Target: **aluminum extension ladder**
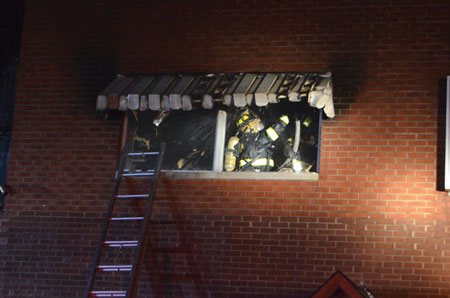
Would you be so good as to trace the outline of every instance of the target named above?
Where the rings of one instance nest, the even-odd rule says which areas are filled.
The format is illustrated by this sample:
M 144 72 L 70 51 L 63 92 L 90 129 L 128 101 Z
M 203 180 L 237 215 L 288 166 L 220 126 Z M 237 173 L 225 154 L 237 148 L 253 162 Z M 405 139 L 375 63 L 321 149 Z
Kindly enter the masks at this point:
M 115 179 L 112 196 L 105 217 L 102 231 L 98 242 L 87 285 L 84 296 L 85 298 L 92 297 L 121 297 L 132 298 L 136 297 L 139 275 L 144 255 L 149 225 L 152 224 L 151 219 L 153 204 L 161 169 L 166 144 L 162 143 L 159 152 L 128 153 L 126 149 L 121 153 Z M 112 221 L 116 224 L 124 223 L 132 221 L 141 221 L 137 240 L 107 240 L 108 231 Z M 144 215 L 124 217 L 114 217 L 114 207 L 117 200 L 137 200 L 147 198 L 145 209 Z M 107 290 L 103 289 L 99 290 L 95 290 L 95 281 L 102 278 L 101 275 L 110 272 L 114 272 L 128 274 L 128 277 L 124 277 L 126 284 L 126 289 L 111 289 Z M 125 178 L 147 178 L 151 179 L 149 193 L 141 194 L 119 194 L 121 182 Z M 130 263 L 125 265 L 121 264 L 100 264 L 102 254 L 106 247 L 110 249 L 134 248 L 134 253 L 129 254 Z M 124 166 L 130 163 L 128 159 L 133 157 L 152 158 L 156 158 L 156 163 L 154 163 L 154 169 L 131 171 Z M 108 278 L 103 275 L 103 279 Z

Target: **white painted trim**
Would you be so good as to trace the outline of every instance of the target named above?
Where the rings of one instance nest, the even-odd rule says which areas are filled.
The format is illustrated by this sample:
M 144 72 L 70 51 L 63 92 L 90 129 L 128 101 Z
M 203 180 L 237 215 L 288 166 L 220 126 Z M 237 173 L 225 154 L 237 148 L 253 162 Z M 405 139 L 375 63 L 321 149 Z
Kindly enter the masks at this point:
M 319 173 L 309 173 L 303 172 L 297 173 L 275 172 L 224 172 L 202 171 L 187 171 L 167 170 L 163 170 L 164 176 L 173 179 L 216 179 L 239 180 L 287 180 L 310 181 L 319 181 Z
M 227 114 L 224 110 L 219 110 L 217 116 L 215 136 L 214 154 L 213 161 L 213 171 L 218 172 L 223 172 L 224 154 L 225 143 L 226 131 L 226 122 Z
M 445 188 L 448 192 L 450 189 L 450 76 L 447 76 L 447 82 L 446 103 L 446 133 L 445 152 Z

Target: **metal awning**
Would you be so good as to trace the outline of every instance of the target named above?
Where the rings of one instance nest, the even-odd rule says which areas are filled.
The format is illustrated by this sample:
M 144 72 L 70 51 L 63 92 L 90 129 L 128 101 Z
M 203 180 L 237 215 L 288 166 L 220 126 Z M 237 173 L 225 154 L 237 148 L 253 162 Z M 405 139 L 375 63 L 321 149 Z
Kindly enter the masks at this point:
M 323 109 L 326 115 L 330 118 L 335 116 L 333 101 L 331 72 L 320 73 L 290 72 L 288 73 L 229 73 L 207 74 L 174 74 L 152 75 L 137 75 L 129 76 L 120 74 L 97 96 L 97 110 L 118 110 L 122 111 L 131 110 L 141 111 L 150 110 L 190 110 L 197 105 L 209 110 L 216 104 L 229 106 L 244 107 L 248 105 L 265 106 L 284 100 L 295 102 L 307 100 L 312 107 Z

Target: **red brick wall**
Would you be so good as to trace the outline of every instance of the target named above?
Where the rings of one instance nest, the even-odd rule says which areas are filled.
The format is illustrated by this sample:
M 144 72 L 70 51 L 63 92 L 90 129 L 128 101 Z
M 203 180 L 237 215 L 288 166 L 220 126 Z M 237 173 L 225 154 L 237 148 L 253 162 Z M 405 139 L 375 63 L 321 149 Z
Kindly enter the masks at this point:
M 450 3 L 444 0 L 374 1 L 105 1 L 27 1 L 10 166 L 8 180 L 13 189 L 0 216 L 2 297 L 81 297 L 112 185 L 120 135 L 120 117 L 103 122 L 95 111 L 95 95 L 118 73 L 186 72 L 197 71 L 333 71 L 337 116 L 323 125 L 320 180 L 316 182 L 228 181 L 164 180 L 159 197 L 168 200 L 156 204 L 157 210 L 179 220 L 179 225 L 160 230 L 152 245 L 179 244 L 186 248 L 185 254 L 150 254 L 144 267 L 151 277 L 144 277 L 142 295 L 213 297 L 307 297 L 336 270 L 341 270 L 357 283 L 363 282 L 380 297 L 450 297 L 450 232 L 448 195 L 438 190 L 442 180 L 442 149 L 445 100 L 441 82 L 450 71 L 449 27 Z M 163 271 L 176 266 L 179 272 L 194 272 L 194 276 L 172 284 Z

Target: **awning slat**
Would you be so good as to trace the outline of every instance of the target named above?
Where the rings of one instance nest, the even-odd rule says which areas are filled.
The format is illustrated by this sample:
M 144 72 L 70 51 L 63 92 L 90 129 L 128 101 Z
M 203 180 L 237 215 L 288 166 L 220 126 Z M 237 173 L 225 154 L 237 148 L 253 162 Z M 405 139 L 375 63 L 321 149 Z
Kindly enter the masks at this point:
M 175 76 L 172 76 L 167 75 L 160 77 L 158 81 L 154 87 L 152 89 L 148 95 L 148 103 L 149 109 L 154 110 L 160 110 L 161 108 L 161 95 L 167 88 L 173 80 Z
M 128 110 L 128 96 L 131 92 L 132 90 L 140 80 L 140 77 L 137 77 L 133 79 L 133 80 L 127 87 L 124 91 L 121 92 L 119 99 L 119 109 L 120 111 L 124 111 Z
M 214 91 L 213 92 L 213 100 L 217 102 L 221 102 L 224 103 L 224 99 L 225 93 L 228 89 L 233 83 L 236 75 L 228 73 L 223 75 L 221 80 Z
M 254 95 L 254 94 L 259 86 L 265 75 L 266 74 L 257 74 L 257 76 L 249 89 L 246 95 L 246 101 L 247 105 L 251 105 L 253 101 Z
M 191 100 L 196 104 L 201 104 L 204 95 L 207 91 L 209 87 L 213 82 L 217 75 L 213 74 L 207 74 L 202 76 L 199 82 L 193 91 L 191 95 Z
M 192 108 L 192 101 L 191 96 L 193 93 L 193 92 L 199 83 L 202 77 L 200 76 L 196 76 L 192 83 L 191 83 L 183 94 L 182 97 L 182 109 L 185 110 L 191 110 Z
M 256 74 L 252 73 L 246 73 L 243 78 L 237 87 L 234 93 L 233 94 L 233 102 L 236 107 L 245 107 L 246 105 L 246 97 L 247 91 L 248 91 L 255 80 L 257 76 Z
M 294 83 L 289 93 L 288 98 L 289 96 L 289 101 L 297 102 L 300 101 L 300 96 L 299 98 L 300 92 L 300 90 L 303 85 L 303 84 L 305 81 L 306 76 L 302 74 L 298 74 L 295 79 Z
M 178 83 L 181 79 L 181 76 L 179 75 L 177 76 L 175 76 L 171 83 L 169 85 L 163 93 L 162 96 L 161 101 L 162 109 L 166 111 L 170 111 L 171 107 L 170 106 L 170 98 L 169 100 L 170 93 L 172 93 Z
M 265 106 L 269 103 L 268 98 L 268 93 L 278 77 L 278 75 L 270 73 L 266 74 L 263 80 L 256 91 L 254 97 L 255 95 L 255 104 L 258 106 Z
M 143 76 L 139 78 L 139 79 L 130 91 L 127 97 L 128 97 L 127 108 L 130 110 L 138 110 L 140 107 L 140 97 L 143 93 L 151 84 L 155 77 L 151 76 Z
M 217 86 L 221 80 L 223 76 L 223 74 L 220 74 L 216 76 L 216 77 L 211 83 L 203 96 L 202 105 L 203 108 L 207 109 L 211 109 L 213 106 L 213 93 Z
M 334 116 L 334 106 L 333 101 L 332 90 L 331 73 L 327 73 L 319 76 L 319 80 L 314 84 L 309 93 L 308 97 L 308 101 L 311 107 L 315 107 L 321 109 L 323 108 L 325 113 L 328 117 L 333 118 Z
M 296 75 L 291 73 L 289 74 L 287 74 L 279 89 L 277 93 L 277 98 L 278 100 L 283 99 L 288 99 L 289 90 L 291 89 L 295 79 Z
M 280 74 L 272 87 L 269 92 L 268 98 L 268 102 L 271 103 L 277 103 L 278 101 L 278 97 L 277 95 L 282 83 L 283 83 L 286 76 L 286 74 Z
M 224 97 L 224 104 L 228 106 L 230 106 L 232 101 L 233 94 L 240 82 L 243 78 L 244 74 L 239 74 L 234 77 L 234 81 L 226 92 L 225 96 Z
M 181 97 L 183 93 L 188 87 L 191 83 L 193 81 L 194 77 L 189 75 L 186 75 L 181 78 L 171 92 L 169 96 L 170 108 L 176 110 L 180 109 L 182 106 L 181 101 Z

